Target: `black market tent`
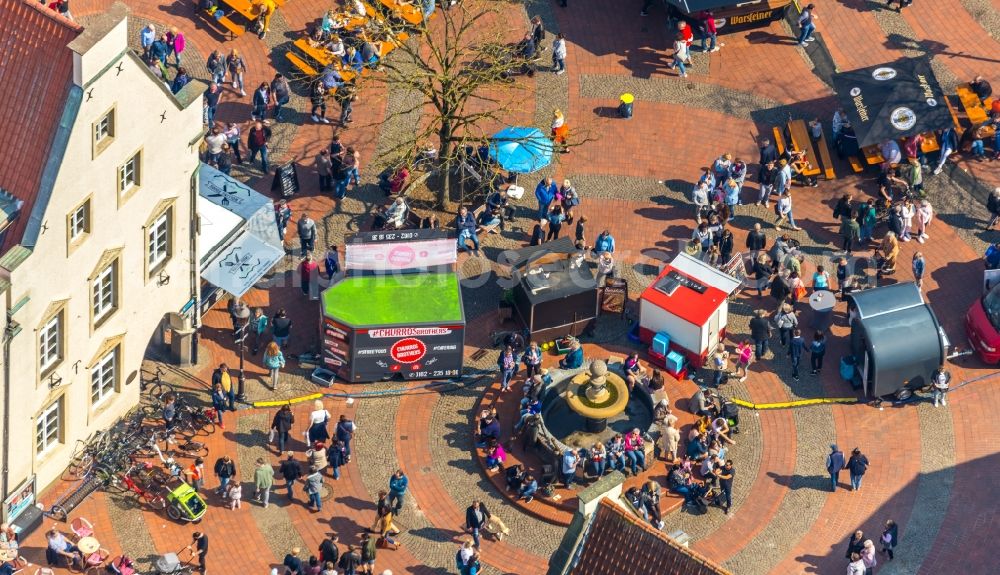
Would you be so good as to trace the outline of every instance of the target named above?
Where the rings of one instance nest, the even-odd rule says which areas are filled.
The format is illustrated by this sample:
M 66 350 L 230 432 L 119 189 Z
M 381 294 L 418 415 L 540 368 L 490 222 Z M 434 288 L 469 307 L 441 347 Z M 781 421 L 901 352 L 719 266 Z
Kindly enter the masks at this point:
M 689 13 L 693 13 L 704 10 L 713 9 L 725 6 L 730 6 L 734 4 L 734 0 L 666 0 L 667 4 L 673 5 L 684 12 Z
M 919 288 L 912 281 L 879 287 L 848 294 L 848 300 L 857 313 L 851 325 L 851 348 L 865 393 L 869 398 L 892 394 L 904 387 L 918 388 L 927 384 L 931 373 L 942 364 L 945 359 L 941 327 L 929 305 L 925 302 Z
M 503 251 L 497 259 L 497 263 L 515 268 L 522 267 L 530 261 L 549 253 L 558 253 L 567 254 L 574 253 L 576 250 L 573 240 L 568 236 L 564 236 L 555 240 L 543 243 L 537 246 L 528 246 L 514 250 Z
M 945 100 L 945 95 L 933 72 L 928 57 L 902 59 L 896 62 L 835 74 L 832 78 L 834 90 L 857 136 L 859 145 L 864 146 L 875 144 L 888 139 L 896 139 L 947 127 L 953 122 Z

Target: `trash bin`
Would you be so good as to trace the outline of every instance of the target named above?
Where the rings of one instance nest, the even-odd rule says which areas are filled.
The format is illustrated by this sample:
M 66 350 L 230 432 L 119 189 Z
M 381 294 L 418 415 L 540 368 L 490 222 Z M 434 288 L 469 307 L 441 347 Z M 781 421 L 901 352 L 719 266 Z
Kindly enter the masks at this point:
M 845 356 L 841 358 L 840 365 L 840 375 L 843 380 L 850 383 L 854 378 L 856 362 L 854 356 Z
M 620 104 L 618 110 L 620 116 L 627 119 L 632 117 L 633 113 L 634 96 L 628 92 L 620 96 Z

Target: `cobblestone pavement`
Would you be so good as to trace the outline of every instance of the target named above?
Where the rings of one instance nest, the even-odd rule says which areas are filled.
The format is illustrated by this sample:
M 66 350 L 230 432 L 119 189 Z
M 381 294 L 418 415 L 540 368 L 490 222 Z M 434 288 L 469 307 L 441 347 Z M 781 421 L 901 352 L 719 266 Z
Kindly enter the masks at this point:
M 787 24 L 722 38 L 727 45 L 714 54 L 695 53 L 691 76 L 684 82 L 663 69 L 670 48 L 660 7 L 647 19 L 638 17 L 638 3 L 614 11 L 598 0 L 574 0 L 566 10 L 549 1 L 533 0 L 511 8 L 511 27 L 525 28 L 528 15 L 541 15 L 549 32 L 562 31 L 569 39 L 568 74 L 552 74 L 546 51 L 518 116 L 547 131 L 553 108 L 565 110 L 572 126 L 598 132 L 601 138 L 563 155 L 546 172 L 524 177 L 529 192 L 518 205 L 518 220 L 503 233 L 483 239 L 487 257 L 526 243 L 536 177 L 571 178 L 584 198 L 578 212 L 588 217 L 588 240 L 607 227 L 616 236 L 618 267 L 636 297 L 692 230 L 687 194 L 699 169 L 725 150 L 752 161 L 757 158 L 753 137 L 789 117 L 828 117 L 835 100 L 802 50 L 792 47 Z M 902 536 L 897 560 L 879 567 L 893 573 L 979 572 L 996 562 L 986 554 L 998 533 L 994 501 L 998 431 L 978 424 L 1000 408 L 1000 394 L 986 382 L 957 388 L 945 410 L 922 403 L 878 410 L 862 405 L 819 406 L 787 411 L 742 412 L 741 432 L 731 453 L 739 471 L 731 516 L 715 510 L 700 518 L 679 512 L 667 517 L 668 530 L 681 529 L 693 536 L 692 546 L 738 573 L 827 573 L 842 570 L 846 535 L 860 526 L 874 539 L 888 517 L 900 523 Z M 504 543 L 483 542 L 487 573 L 537 573 L 560 540 L 561 529 L 533 518 L 501 500 L 475 464 L 469 433 L 470 413 L 483 390 L 475 386 L 423 389 L 412 383 L 322 388 L 307 380 L 309 368 L 291 360 L 276 392 L 264 387 L 260 356 L 247 355 L 248 395 L 252 400 L 290 398 L 321 390 L 332 416 L 346 413 L 360 424 L 352 460 L 338 480 L 326 477 L 332 495 L 320 513 L 310 513 L 299 500 L 289 503 L 279 480 L 268 510 L 252 502 L 252 488 L 244 488 L 244 509 L 230 511 L 209 493 L 210 512 L 198 527 L 213 539 L 212 572 L 266 573 L 294 545 L 314 552 L 325 533 L 337 530 L 343 544 L 355 544 L 374 518 L 374 498 L 396 468 L 405 469 L 412 490 L 400 520 L 402 548 L 379 553 L 378 568 L 422 575 L 452 573 L 464 509 L 472 497 L 480 497 L 513 528 Z M 920 2 L 898 14 L 875 2 L 853 0 L 821 5 L 819 30 L 838 67 L 845 70 L 927 53 L 934 56 L 935 71 L 944 85 L 966 80 L 975 70 L 998 78 L 996 9 L 988 0 Z M 340 203 L 317 193 L 312 159 L 336 129 L 309 123 L 301 93 L 292 100 L 296 113 L 277 126 L 272 162 L 296 161 L 304 191 L 291 201 L 295 219 L 308 212 L 320 225 L 320 246 L 342 243 L 345 235 L 360 229 L 383 198 L 373 182 L 399 135 L 421 118 L 397 116 L 408 95 L 373 91 L 355 106 L 356 127 L 339 134 L 362 152 L 362 185 Z M 1000 234 L 982 230 L 986 215 L 981 203 L 945 175 L 927 178 L 927 196 L 938 211 L 927 244 L 903 243 L 895 282 L 910 278 L 906 262 L 920 248 L 931 269 L 923 290 L 953 342 L 961 341 L 963 314 L 978 292 L 980 255 Z M 248 60 L 250 88 L 284 70 L 286 45 L 327 7 L 310 0 L 291 0 L 280 10 L 264 43 L 249 34 L 225 44 L 193 19 L 193 6 L 163 6 L 152 0 L 131 0 L 130 40 L 146 22 L 178 25 L 189 35 L 188 63 L 199 78 L 210 50 L 238 48 Z M 106 548 L 130 552 L 145 567 L 158 555 L 185 546 L 195 526 L 171 522 L 122 498 L 97 494 L 76 512 L 95 520 Z M 847 332 L 842 306 L 837 311 L 823 376 L 792 381 L 782 350 L 753 365 L 748 381 L 729 383 L 723 392 L 759 403 L 855 394 L 835 373 Z M 829 216 L 834 200 L 847 190 L 862 194 L 872 191 L 871 173 L 795 190 L 795 209 L 809 273 L 836 253 L 837 229 Z M 246 299 L 253 306 L 288 309 L 295 322 L 288 358 L 316 350 L 315 308 L 297 287 L 298 242 L 290 231 L 287 258 Z M 227 427 L 208 438 L 211 464 L 222 453 L 235 454 L 242 481 L 251 483 L 255 459 L 280 460 L 265 432 L 273 411 L 244 407 L 226 416 Z M 470 329 L 466 353 L 489 346 L 499 295 L 498 266 L 462 255 L 459 261 Z M 169 376 L 189 389 L 203 390 L 214 365 L 238 364 L 224 307 L 205 316 L 199 367 Z M 859 445 L 874 463 L 860 492 L 829 492 L 822 460 L 833 441 L 845 449 Z M 751 310 L 774 303 L 745 293 L 731 306 L 728 345 L 746 337 Z M 773 242 L 772 213 L 745 205 L 733 225 L 739 247 L 752 224 L 761 222 Z M 226 91 L 219 120 L 246 121 L 249 102 Z M 617 322 L 601 321 L 595 341 L 603 346 L 630 346 Z M 990 374 L 992 370 L 972 358 L 951 365 L 957 383 Z M 312 405 L 295 405 L 297 423 L 291 449 L 304 460 L 301 436 Z M 636 94 L 636 116 L 628 121 L 614 118 L 619 93 Z M 82 0 L 73 8 L 80 20 L 110 5 L 110 0 Z M 249 166 L 236 174 L 265 193 L 271 182 Z M 40 562 L 38 532 L 26 542 L 26 557 Z M 470 368 L 492 369 L 495 353 L 468 362 Z M 989 182 L 989 165 L 958 165 Z M 748 182 L 744 201 L 756 195 L 755 183 Z M 812 319 L 802 305 L 802 322 Z

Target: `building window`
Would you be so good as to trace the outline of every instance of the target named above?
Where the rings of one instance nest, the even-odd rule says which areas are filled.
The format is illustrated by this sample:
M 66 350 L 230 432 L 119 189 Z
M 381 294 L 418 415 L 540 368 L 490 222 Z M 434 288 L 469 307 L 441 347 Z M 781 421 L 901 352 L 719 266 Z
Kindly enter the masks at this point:
M 41 412 L 36 421 L 36 454 L 44 454 L 60 443 L 60 431 L 62 411 L 62 398 L 59 398 Z
M 90 201 L 89 199 L 82 204 L 70 213 L 68 220 L 69 239 L 71 243 L 81 240 L 85 235 L 90 233 L 90 223 L 91 219 L 90 212 Z
M 147 246 L 148 254 L 148 268 L 150 273 L 154 272 L 168 260 L 171 254 L 171 246 L 172 208 L 169 208 L 156 218 L 152 224 L 148 229 L 148 242 Z
M 93 366 L 91 374 L 91 401 L 92 407 L 96 407 L 115 393 L 117 384 L 118 374 L 118 348 L 116 347 L 99 360 L 97 364 Z
M 43 374 L 48 370 L 58 364 L 62 357 L 62 320 L 63 312 L 61 311 L 44 324 L 39 333 L 39 355 L 40 369 Z
M 115 134 L 114 115 L 114 110 L 111 110 L 98 121 L 94 126 L 94 135 L 95 143 L 99 145 L 102 143 L 114 138 Z
M 118 305 L 117 269 L 118 262 L 114 261 L 101 271 L 93 281 L 92 285 L 93 303 L 93 322 L 97 324 L 116 309 Z
M 123 197 L 129 194 L 141 185 L 141 152 L 131 157 L 126 163 L 119 167 L 118 172 L 119 192 Z

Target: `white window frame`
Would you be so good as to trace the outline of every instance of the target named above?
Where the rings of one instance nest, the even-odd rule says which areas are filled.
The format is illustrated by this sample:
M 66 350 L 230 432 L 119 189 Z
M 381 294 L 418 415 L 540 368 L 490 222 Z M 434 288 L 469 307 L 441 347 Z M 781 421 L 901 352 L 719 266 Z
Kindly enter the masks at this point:
M 90 227 L 89 200 L 76 208 L 71 214 L 69 220 L 69 234 L 71 243 L 77 241 L 89 233 Z
M 118 168 L 118 183 L 120 195 L 125 196 L 141 185 L 141 152 L 137 152 Z
M 118 352 L 119 348 L 117 346 L 112 349 L 91 368 L 91 379 L 90 388 L 91 406 L 96 407 L 103 403 L 111 397 L 117 392 L 117 387 L 119 364 L 119 356 Z
M 92 286 L 92 310 L 94 323 L 98 323 L 117 309 L 118 296 L 117 275 L 117 260 L 112 262 L 93 279 Z
M 95 144 L 99 146 L 106 140 L 113 139 L 114 137 L 114 124 L 113 111 L 110 111 L 98 120 L 94 125 L 94 138 Z
M 49 452 L 61 443 L 62 409 L 62 397 L 60 397 L 39 413 L 36 422 L 35 436 L 36 440 L 36 455 L 43 455 Z
M 39 331 L 39 364 L 40 370 L 43 374 L 48 370 L 58 365 L 62 358 L 62 339 L 63 335 L 62 316 L 62 310 L 51 318 L 43 325 Z M 54 331 L 54 338 L 50 333 Z
M 171 258 L 171 227 L 172 209 L 168 208 L 154 220 L 147 233 L 147 248 L 148 268 L 151 273 L 158 269 L 162 265 Z M 162 250 L 160 245 L 162 242 Z

